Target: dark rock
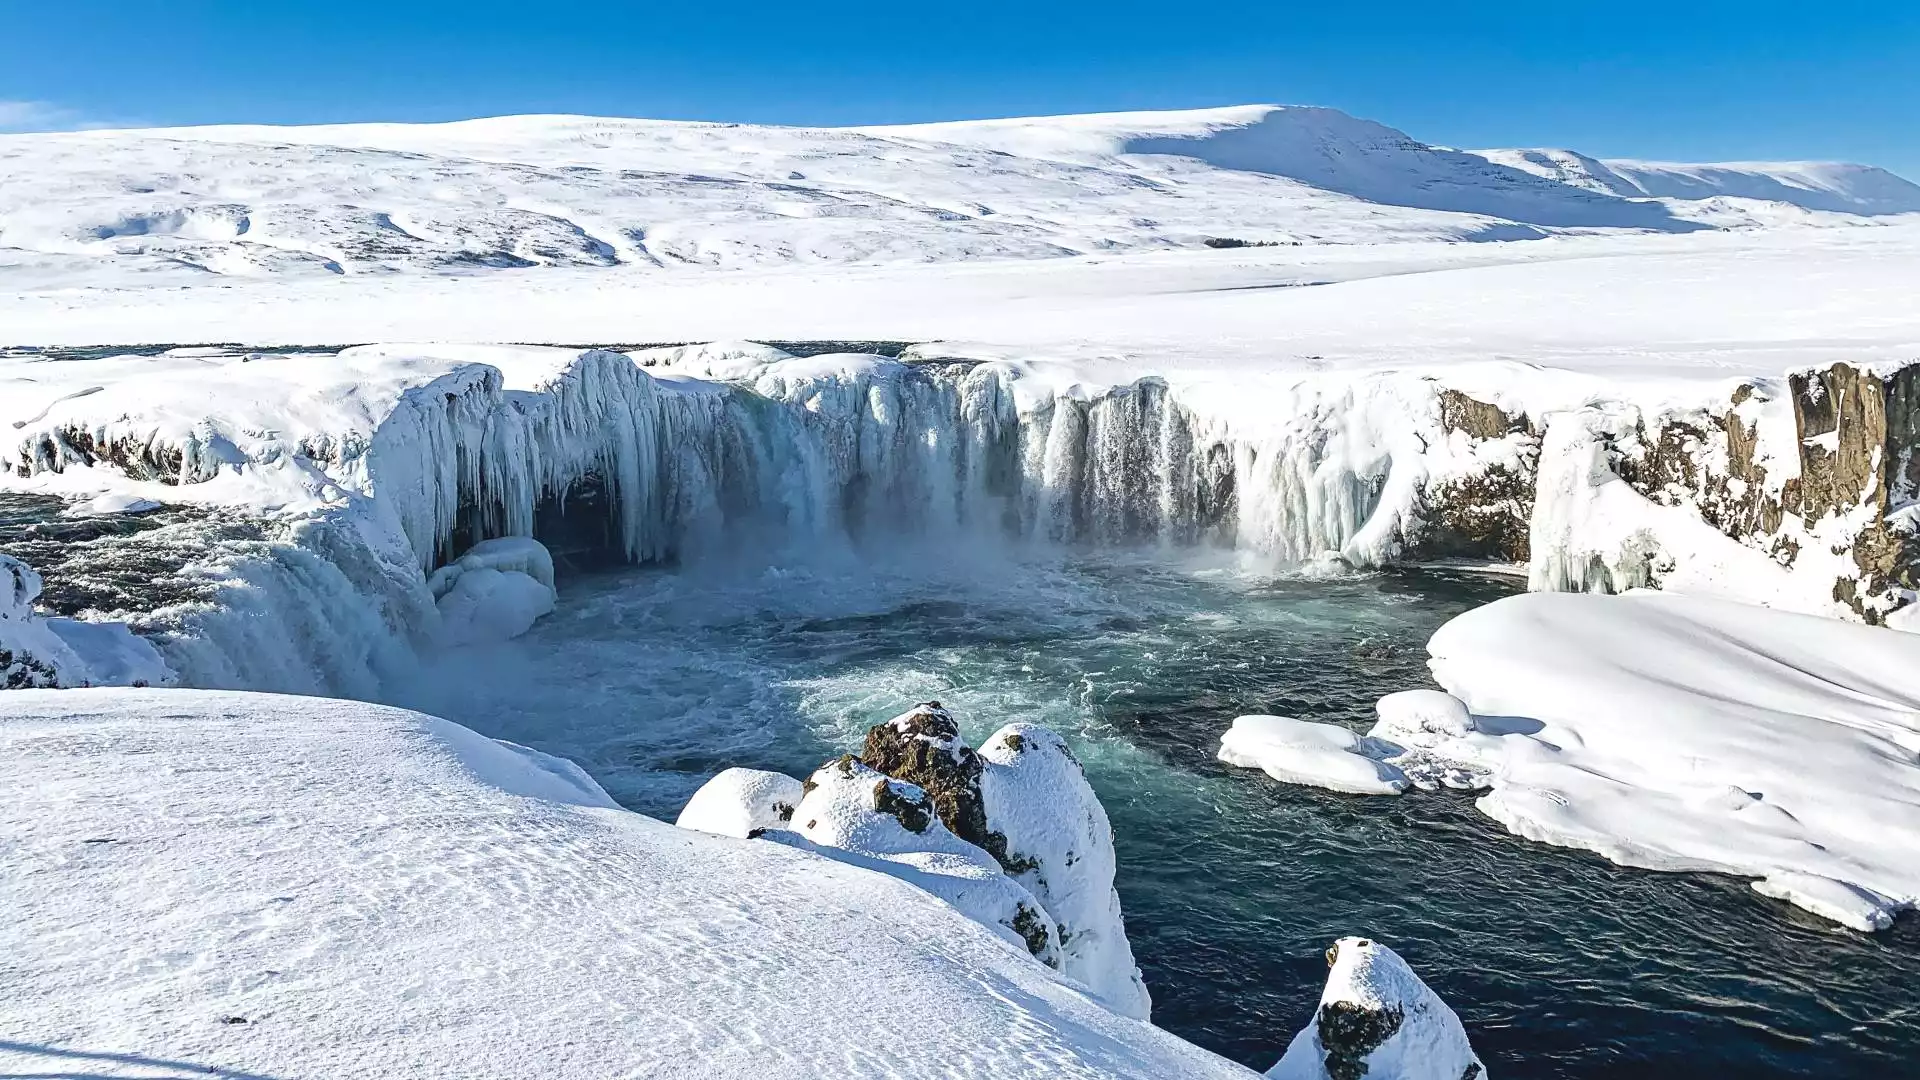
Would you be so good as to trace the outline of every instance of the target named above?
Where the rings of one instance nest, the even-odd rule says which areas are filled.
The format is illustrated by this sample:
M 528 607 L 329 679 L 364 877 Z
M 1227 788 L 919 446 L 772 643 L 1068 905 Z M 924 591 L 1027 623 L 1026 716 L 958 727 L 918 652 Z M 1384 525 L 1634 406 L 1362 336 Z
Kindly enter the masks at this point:
M 924 703 L 898 717 L 871 728 L 859 758 L 865 765 L 889 777 L 913 784 L 925 792 L 946 827 L 962 839 L 991 851 L 980 783 L 983 764 L 975 751 L 960 740 L 958 723 L 937 701 Z

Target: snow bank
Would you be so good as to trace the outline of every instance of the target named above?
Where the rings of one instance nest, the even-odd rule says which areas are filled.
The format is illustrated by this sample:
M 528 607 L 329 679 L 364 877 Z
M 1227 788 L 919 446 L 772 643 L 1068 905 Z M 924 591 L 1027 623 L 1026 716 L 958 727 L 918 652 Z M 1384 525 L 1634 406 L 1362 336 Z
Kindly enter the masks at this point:
M 1477 805 L 1520 836 L 1593 851 L 1622 864 L 1653 869 L 1711 871 L 1759 879 L 1754 887 L 1860 930 L 1879 929 L 1920 900 L 1920 698 L 1910 678 L 1920 660 L 1920 636 L 1696 597 L 1637 592 L 1620 597 L 1536 594 L 1507 598 L 1455 618 L 1429 644 L 1435 678 L 1468 705 L 1498 745 L 1486 754 L 1494 789 Z
M 328 1075 L 347 1059 L 364 1075 L 548 1076 L 617 1073 L 820 1077 L 1055 1076 L 1164 1078 L 1251 1076 L 1246 1070 L 1098 1005 L 1028 955 L 916 887 L 784 846 L 700 835 L 623 811 L 551 761 L 417 713 L 339 701 L 186 691 L 83 690 L 0 694 L 0 788 L 10 793 L 0 839 L 18 871 L 0 878 L 0 954 L 0 1072 L 117 1071 L 141 1061 L 273 1076 Z
M 1326 953 L 1330 970 L 1314 1023 L 1301 1030 L 1267 1076 L 1279 1080 L 1475 1080 L 1486 1077 L 1486 1068 L 1474 1052 L 1457 1016 L 1411 969 L 1402 958 L 1385 945 L 1364 938 L 1340 938 Z

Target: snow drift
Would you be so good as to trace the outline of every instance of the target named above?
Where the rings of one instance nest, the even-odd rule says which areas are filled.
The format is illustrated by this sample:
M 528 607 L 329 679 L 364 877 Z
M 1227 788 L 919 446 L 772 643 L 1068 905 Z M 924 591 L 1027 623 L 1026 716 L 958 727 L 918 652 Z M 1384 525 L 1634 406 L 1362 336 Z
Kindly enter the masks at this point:
M 1380 700 L 1380 720 L 1364 738 L 1339 727 L 1271 717 L 1242 717 L 1223 739 L 1222 760 L 1263 769 L 1278 780 L 1362 794 L 1397 794 L 1409 786 L 1489 789 L 1476 806 L 1521 837 L 1595 852 L 1617 863 L 1657 870 L 1718 872 L 1756 879 L 1752 887 L 1857 930 L 1881 930 L 1920 901 L 1920 705 L 1908 674 L 1920 660 L 1920 636 L 1697 597 L 1635 591 L 1619 597 L 1544 593 L 1506 598 L 1454 618 L 1428 644 L 1435 678 L 1452 694 L 1409 690 Z
M 564 1074 L 751 1075 L 774 1078 L 983 1076 L 1246 1077 L 1249 1071 L 1097 1004 L 1032 957 L 925 893 L 889 878 L 779 845 L 705 836 L 621 810 L 575 766 L 418 713 L 342 701 L 194 691 L 81 690 L 0 694 L 0 786 L 10 793 L 0 839 L 19 871 L 0 878 L 0 953 L 0 1064 L 11 1074 L 128 1067 L 134 1061 L 266 1076 L 329 1075 L 346 1059 L 363 1075 L 540 1077 Z

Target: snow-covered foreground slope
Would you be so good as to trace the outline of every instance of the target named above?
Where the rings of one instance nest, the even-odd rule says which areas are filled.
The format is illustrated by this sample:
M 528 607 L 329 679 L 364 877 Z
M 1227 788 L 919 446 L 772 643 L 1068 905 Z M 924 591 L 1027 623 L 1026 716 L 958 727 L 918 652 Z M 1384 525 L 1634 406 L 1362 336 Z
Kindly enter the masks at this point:
M 1102 114 L 870 128 L 818 129 L 569 116 L 517 116 L 434 125 L 368 124 L 304 127 L 211 127 L 0 136 L 0 283 L 19 289 L 173 286 L 243 278 L 410 274 L 468 276 L 539 267 L 589 267 L 653 276 L 663 272 L 778 266 L 1048 258 L 1115 251 L 1198 248 L 1208 239 L 1287 245 L 1526 239 L 1591 230 L 1672 233 L 1783 220 L 1763 207 L 1702 212 L 1688 201 L 1728 195 L 1857 215 L 1920 209 L 1904 181 L 1880 171 L 1840 164 L 1755 167 L 1615 165 L 1568 169 L 1536 152 L 1467 153 L 1426 144 L 1390 127 L 1324 108 L 1262 105 L 1174 112 Z
M 1228 1077 L 1254 1074 L 1148 1026 L 1102 1009 L 1032 958 L 929 895 L 894 879 L 779 845 L 705 836 L 620 810 L 575 766 L 416 713 L 339 701 L 179 691 L 84 690 L 0 694 L 0 844 L 11 869 L 0 881 L 0 1071 L 19 1075 L 482 1076 L 890 1076 Z

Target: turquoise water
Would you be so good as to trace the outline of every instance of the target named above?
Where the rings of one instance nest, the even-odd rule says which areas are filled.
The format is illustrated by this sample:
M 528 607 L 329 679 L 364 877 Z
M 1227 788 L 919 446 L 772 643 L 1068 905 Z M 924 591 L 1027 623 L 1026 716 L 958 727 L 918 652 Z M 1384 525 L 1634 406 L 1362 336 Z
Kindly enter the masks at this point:
M 1509 837 L 1457 793 L 1370 799 L 1292 788 L 1212 761 L 1219 733 L 1241 712 L 1277 712 L 1364 727 L 1379 694 L 1425 684 L 1424 639 L 1452 614 L 1512 591 L 1498 580 L 1436 572 L 1306 577 L 1264 575 L 1233 564 L 1115 556 L 1010 558 L 953 545 L 792 563 L 622 572 L 564 580 L 562 608 L 519 642 L 446 656 L 400 697 L 486 732 L 580 760 L 625 805 L 669 820 L 707 775 L 734 764 L 804 773 L 858 744 L 867 726 L 930 697 L 949 705 L 975 739 L 1016 718 L 1053 725 L 1073 742 L 1115 825 L 1123 906 L 1161 1027 L 1263 1069 L 1311 1015 L 1331 938 L 1360 932 L 1393 944 L 1455 1008 L 1495 1077 L 1697 1077 L 1728 1068 L 1742 1076 L 1911 1076 L 1920 1053 L 1920 927 L 1913 918 L 1878 937 L 1838 930 L 1720 877 L 1639 872 Z

